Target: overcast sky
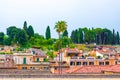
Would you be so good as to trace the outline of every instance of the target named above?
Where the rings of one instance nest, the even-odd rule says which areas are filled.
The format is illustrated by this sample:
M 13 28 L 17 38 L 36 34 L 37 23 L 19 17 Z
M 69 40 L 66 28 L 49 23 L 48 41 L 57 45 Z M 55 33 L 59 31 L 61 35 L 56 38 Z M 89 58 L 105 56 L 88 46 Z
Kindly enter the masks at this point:
M 34 28 L 35 32 L 40 34 L 45 35 L 45 31 L 47 26 L 49 25 L 51 29 L 52 37 L 58 37 L 56 31 L 55 33 L 54 27 L 55 23 L 59 20 L 63 20 L 67 22 L 68 26 L 69 36 L 71 32 L 71 31 L 78 28 L 83 27 L 97 27 L 108 28 L 112 30 L 114 27 L 114 29 L 119 31 L 120 33 L 120 0 L 0 0 L 0 31 L 2 31 L 6 33 L 6 28 L 7 28 L 14 25 L 14 26 L 22 28 L 23 26 L 24 21 L 27 21 L 28 25 L 32 25 Z

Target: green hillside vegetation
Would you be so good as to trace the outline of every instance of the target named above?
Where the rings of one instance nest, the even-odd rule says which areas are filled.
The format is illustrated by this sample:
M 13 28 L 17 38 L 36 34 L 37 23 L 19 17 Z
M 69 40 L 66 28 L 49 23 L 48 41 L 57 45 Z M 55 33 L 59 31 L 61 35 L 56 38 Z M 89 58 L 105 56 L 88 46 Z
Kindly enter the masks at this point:
M 113 29 L 112 31 L 106 28 L 91 28 L 93 29 L 87 28 L 82 28 L 76 29 L 71 32 L 70 37 L 67 35 L 69 34 L 67 30 L 67 28 L 69 28 L 66 22 L 64 21 L 60 21 L 56 22 L 54 29 L 55 29 L 58 34 L 59 38 L 52 38 L 51 35 L 51 31 L 50 26 L 48 26 L 46 27 L 45 36 L 41 35 L 37 33 L 35 33 L 34 28 L 32 25 L 28 25 L 26 21 L 25 21 L 22 29 L 15 26 L 11 26 L 7 28 L 7 34 L 0 32 L 0 45 L 6 45 L 10 46 L 17 45 L 18 47 L 19 48 L 15 50 L 23 50 L 31 47 L 38 48 L 39 48 L 45 51 L 48 50 L 58 51 L 59 49 L 68 47 L 73 48 L 77 48 L 84 51 L 89 51 L 91 49 L 89 47 L 89 50 L 85 47 L 85 45 L 90 44 L 96 43 L 98 45 L 119 45 L 120 43 L 120 41 L 119 32 L 117 32 Z M 77 45 L 77 44 L 81 44 L 82 45 Z M 52 54 L 51 51 L 50 54 Z M 53 57 L 52 55 L 51 59 Z M 92 47 L 91 48 L 92 50 Z

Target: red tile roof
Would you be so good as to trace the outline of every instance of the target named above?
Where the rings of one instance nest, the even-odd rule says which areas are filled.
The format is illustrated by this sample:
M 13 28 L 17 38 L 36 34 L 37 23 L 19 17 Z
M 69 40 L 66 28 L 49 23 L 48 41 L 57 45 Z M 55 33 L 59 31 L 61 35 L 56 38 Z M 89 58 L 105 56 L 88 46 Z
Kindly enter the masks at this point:
M 69 74 L 67 73 L 72 74 L 101 74 L 106 71 L 109 71 L 115 73 L 120 73 L 120 65 L 108 65 L 100 66 L 96 65 L 98 66 L 85 66 L 73 67 L 67 70 L 63 70 L 62 73 L 65 74 Z M 55 74 L 59 73 L 58 69 L 57 71 L 56 69 Z

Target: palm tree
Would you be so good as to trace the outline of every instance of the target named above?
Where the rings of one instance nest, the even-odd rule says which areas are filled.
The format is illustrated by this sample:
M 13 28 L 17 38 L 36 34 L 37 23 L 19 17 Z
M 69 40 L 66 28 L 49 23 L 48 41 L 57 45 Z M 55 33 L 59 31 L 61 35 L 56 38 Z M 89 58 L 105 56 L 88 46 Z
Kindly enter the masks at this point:
M 63 35 L 63 33 L 67 28 L 67 23 L 64 21 L 59 21 L 57 22 L 56 23 L 54 29 L 56 29 L 57 34 L 58 32 L 59 40 L 60 38 L 60 34 L 62 33 Z
M 67 23 L 64 21 L 59 21 L 57 22 L 56 23 L 54 29 L 56 29 L 57 34 L 58 32 L 59 40 L 60 38 L 61 33 L 63 37 L 63 33 L 67 28 Z M 62 61 L 62 53 L 61 56 L 61 61 L 60 59 L 60 54 L 61 50 L 60 52 L 61 46 L 60 48 L 62 41 L 61 43 L 61 39 L 59 45 L 59 74 L 62 74 L 62 72 L 61 63 L 60 62 L 63 62 Z M 60 68 L 61 68 L 61 69 L 60 70 Z M 61 70 L 61 73 L 60 72 Z

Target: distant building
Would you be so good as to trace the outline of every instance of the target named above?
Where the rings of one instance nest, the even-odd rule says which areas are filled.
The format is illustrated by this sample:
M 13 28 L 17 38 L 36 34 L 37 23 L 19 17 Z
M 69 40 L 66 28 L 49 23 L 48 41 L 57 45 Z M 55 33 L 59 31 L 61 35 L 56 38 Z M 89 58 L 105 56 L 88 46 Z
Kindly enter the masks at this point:
M 0 69 L 5 69 L 6 68 L 11 69 L 12 68 L 16 68 L 14 64 L 13 55 L 5 54 L 0 54 Z
M 14 54 L 14 59 L 16 67 L 19 69 L 29 69 L 33 70 L 31 69 L 35 70 L 33 69 L 44 70 L 48 70 L 49 68 L 49 63 L 44 61 L 44 59 L 48 56 L 44 55 L 46 54 L 44 53 L 40 50 L 32 49 L 30 53 L 14 53 L 13 56 Z

